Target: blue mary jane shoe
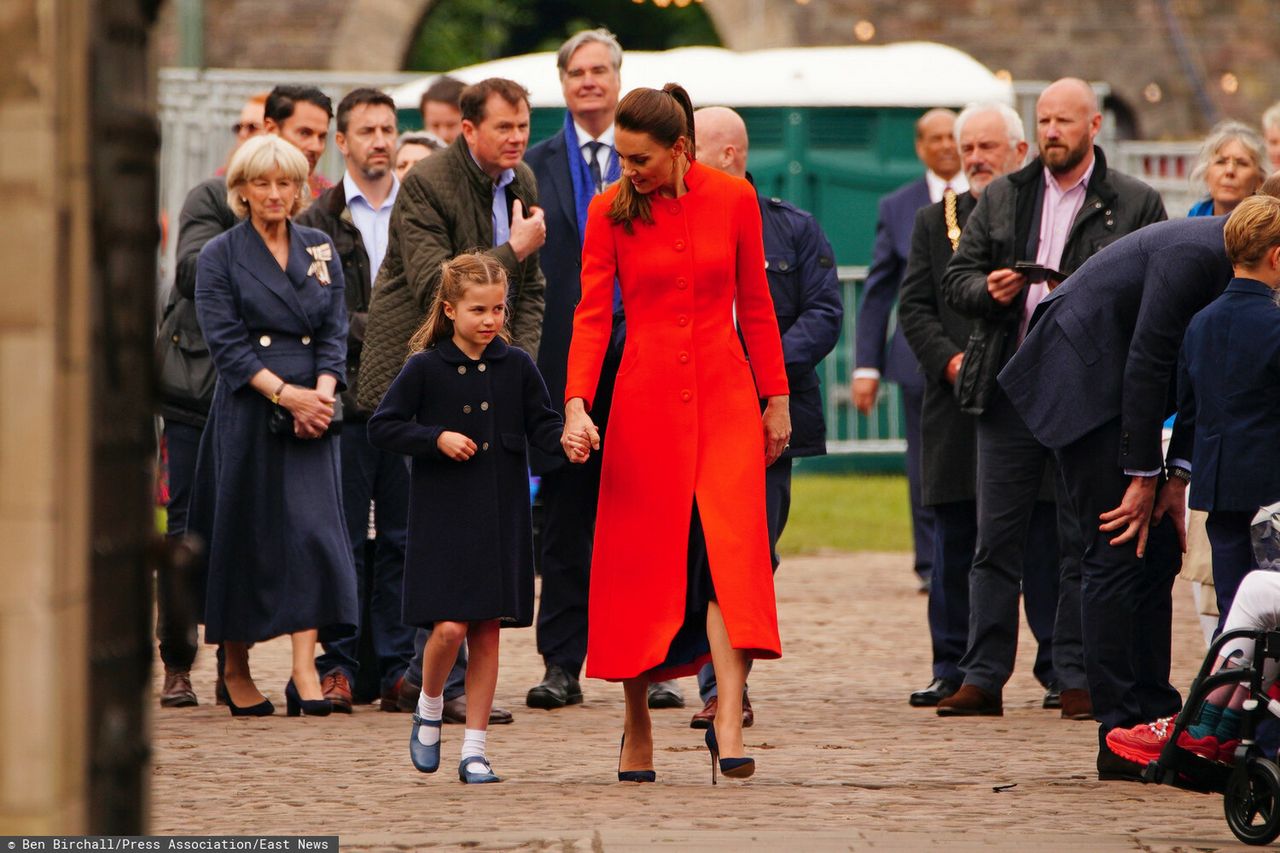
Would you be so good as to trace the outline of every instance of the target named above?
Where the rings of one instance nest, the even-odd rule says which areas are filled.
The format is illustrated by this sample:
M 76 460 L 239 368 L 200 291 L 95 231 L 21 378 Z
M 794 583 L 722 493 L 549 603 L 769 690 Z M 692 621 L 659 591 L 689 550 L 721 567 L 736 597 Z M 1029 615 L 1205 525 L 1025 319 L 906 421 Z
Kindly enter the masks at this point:
M 410 754 L 413 765 L 419 771 L 425 773 L 433 773 L 438 769 L 440 762 L 440 743 L 439 739 L 434 746 L 425 746 L 419 740 L 418 736 L 420 727 L 425 726 L 441 728 L 443 720 L 427 720 L 414 713 L 412 717 L 413 722 L 410 740 Z
M 459 765 L 459 780 L 468 784 L 494 783 L 502 781 L 500 777 L 493 773 L 492 768 L 487 759 L 478 757 L 462 758 Z M 479 763 L 484 766 L 486 772 L 473 772 L 467 769 L 469 764 Z

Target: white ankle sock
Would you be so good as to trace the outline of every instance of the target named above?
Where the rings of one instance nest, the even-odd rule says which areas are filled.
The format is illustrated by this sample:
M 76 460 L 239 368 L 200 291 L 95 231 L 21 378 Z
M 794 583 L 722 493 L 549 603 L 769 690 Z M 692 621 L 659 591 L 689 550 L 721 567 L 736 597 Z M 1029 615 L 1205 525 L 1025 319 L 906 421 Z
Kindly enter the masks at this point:
M 442 720 L 444 702 L 443 695 L 431 697 L 423 691 L 419 696 L 417 712 L 419 717 L 425 720 Z M 425 746 L 433 746 L 440 741 L 441 729 L 438 727 L 425 725 L 418 728 L 418 741 Z
M 464 760 L 472 758 L 485 758 L 487 730 L 468 729 L 464 729 L 464 738 L 460 757 Z M 469 762 L 466 769 L 471 772 L 486 772 L 485 767 L 478 763 Z

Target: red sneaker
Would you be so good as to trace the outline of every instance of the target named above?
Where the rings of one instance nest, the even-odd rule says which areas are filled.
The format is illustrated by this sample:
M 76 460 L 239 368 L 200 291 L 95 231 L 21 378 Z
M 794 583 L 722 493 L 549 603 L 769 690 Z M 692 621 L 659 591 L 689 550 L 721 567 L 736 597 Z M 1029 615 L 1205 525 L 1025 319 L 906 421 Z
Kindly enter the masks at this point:
M 1106 743 L 1112 752 L 1129 761 L 1144 765 L 1158 759 L 1173 730 L 1173 717 L 1165 717 L 1150 723 L 1143 723 L 1128 729 L 1113 729 L 1106 734 Z
M 1179 736 L 1177 742 L 1179 747 L 1211 761 L 1218 760 L 1221 748 L 1217 737 L 1213 735 L 1208 735 L 1202 738 L 1194 738 L 1189 732 L 1184 730 Z
M 1217 756 L 1217 761 L 1224 764 L 1230 765 L 1234 764 L 1235 758 L 1235 752 L 1240 743 L 1239 738 L 1233 738 L 1220 743 Z

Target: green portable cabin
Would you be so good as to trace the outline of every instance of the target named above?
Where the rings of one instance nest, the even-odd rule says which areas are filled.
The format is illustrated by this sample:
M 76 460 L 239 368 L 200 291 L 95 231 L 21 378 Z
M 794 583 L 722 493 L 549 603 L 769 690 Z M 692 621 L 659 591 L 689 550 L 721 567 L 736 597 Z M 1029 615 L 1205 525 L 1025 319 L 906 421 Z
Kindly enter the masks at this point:
M 845 285 L 845 330 L 840 343 L 820 371 L 824 382 L 830 450 L 868 455 L 887 454 L 891 466 L 900 467 L 902 434 L 897 394 L 883 394 L 879 409 L 867 419 L 855 413 L 848 399 L 856 308 L 865 266 L 870 263 L 879 198 L 923 173 L 914 149 L 914 122 L 928 107 L 960 107 L 977 101 L 1014 102 L 1014 88 L 964 52 L 936 43 L 911 42 L 877 46 L 788 48 L 742 52 L 706 47 L 626 52 L 621 70 L 623 92 L 639 86 L 659 87 L 674 81 L 686 87 L 696 107 L 718 105 L 735 108 L 744 118 L 750 136 L 749 169 L 762 192 L 781 197 L 815 214 L 833 245 Z M 544 52 L 496 60 L 447 72 L 468 84 L 496 75 L 520 82 L 530 91 L 533 144 L 557 132 L 564 122 L 564 104 L 554 53 Z M 402 129 L 421 127 L 420 97 L 435 78 L 434 74 L 393 90 Z

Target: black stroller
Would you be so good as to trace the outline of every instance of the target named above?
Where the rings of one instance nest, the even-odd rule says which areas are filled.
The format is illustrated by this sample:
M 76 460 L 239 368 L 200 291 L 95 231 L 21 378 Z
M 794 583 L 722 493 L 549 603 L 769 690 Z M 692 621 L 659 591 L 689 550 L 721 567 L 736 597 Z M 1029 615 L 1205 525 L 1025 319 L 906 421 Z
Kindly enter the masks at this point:
M 1205 793 L 1222 793 L 1226 821 L 1234 835 L 1245 844 L 1267 845 L 1280 836 L 1280 771 L 1273 756 L 1265 755 L 1255 741 L 1256 728 L 1270 714 L 1280 719 L 1280 703 L 1263 692 L 1263 663 L 1268 660 L 1280 660 L 1280 631 L 1235 630 L 1221 634 L 1212 644 L 1181 711 L 1174 720 L 1172 732 L 1158 759 L 1147 766 L 1143 777 L 1146 782 L 1170 785 Z M 1250 697 L 1245 701 L 1233 766 L 1209 760 L 1179 746 L 1177 742 L 1181 733 L 1196 722 L 1205 698 L 1219 686 L 1247 684 Z M 1253 665 L 1211 671 L 1224 645 L 1241 637 L 1256 641 Z

